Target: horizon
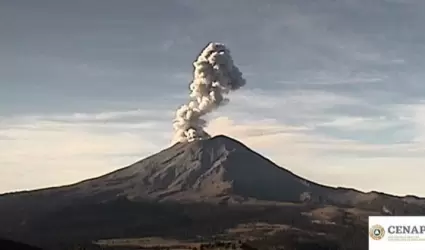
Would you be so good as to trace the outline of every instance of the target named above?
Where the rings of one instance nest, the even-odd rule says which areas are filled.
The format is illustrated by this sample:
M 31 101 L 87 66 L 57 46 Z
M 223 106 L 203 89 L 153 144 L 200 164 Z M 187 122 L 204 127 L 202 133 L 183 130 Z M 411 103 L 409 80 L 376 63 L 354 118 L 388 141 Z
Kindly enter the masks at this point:
M 36 2 L 18 1 L 0 2 L 0 30 L 3 40 L 0 46 L 0 97 L 3 101 L 0 107 L 0 193 L 65 185 L 102 175 L 131 164 L 169 146 L 173 133 L 172 121 L 176 110 L 189 99 L 188 85 L 192 78 L 193 62 L 208 42 L 222 42 L 228 47 L 235 63 L 246 80 L 246 86 L 228 95 L 230 103 L 209 115 L 207 130 L 211 135 L 223 134 L 237 140 L 279 165 L 302 177 L 324 185 L 352 188 L 362 191 L 377 191 L 395 195 L 412 195 L 425 197 L 425 185 L 420 174 L 425 160 L 425 93 L 423 59 L 425 35 L 422 31 L 424 2 L 419 0 L 326 0 L 321 2 L 288 0 L 277 3 L 234 0 L 230 3 L 223 0 L 212 3 L 187 0 L 145 2 L 130 0 L 60 1 L 42 0 Z

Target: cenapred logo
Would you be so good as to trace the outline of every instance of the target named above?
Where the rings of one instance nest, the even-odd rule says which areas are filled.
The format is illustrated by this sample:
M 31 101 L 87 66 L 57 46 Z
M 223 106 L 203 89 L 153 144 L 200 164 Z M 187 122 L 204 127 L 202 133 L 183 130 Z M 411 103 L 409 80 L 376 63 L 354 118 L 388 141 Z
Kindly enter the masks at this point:
M 369 233 L 370 237 L 374 240 L 379 240 L 383 238 L 385 234 L 385 229 L 380 225 L 374 225 L 370 228 Z

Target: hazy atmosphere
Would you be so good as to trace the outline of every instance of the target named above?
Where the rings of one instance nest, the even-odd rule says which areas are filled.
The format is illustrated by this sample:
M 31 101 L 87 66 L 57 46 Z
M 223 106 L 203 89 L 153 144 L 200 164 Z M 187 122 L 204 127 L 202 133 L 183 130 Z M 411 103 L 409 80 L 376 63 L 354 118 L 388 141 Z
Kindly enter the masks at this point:
M 365 191 L 376 190 L 397 194 L 411 194 L 425 196 L 425 184 L 423 180 L 425 157 L 425 96 L 424 71 L 425 35 L 423 31 L 425 0 L 257 1 L 223 1 L 167 0 L 145 1 L 75 0 L 29 1 L 0 1 L 0 193 L 5 192 L 67 184 L 103 174 L 130 164 L 169 146 L 174 132 L 172 123 L 177 109 L 188 100 L 194 62 L 202 49 L 210 42 L 225 43 L 246 81 L 246 86 L 229 95 L 230 103 L 208 116 L 207 132 L 212 135 L 224 134 L 239 140 L 284 167 L 311 180 L 329 185 L 351 187 Z

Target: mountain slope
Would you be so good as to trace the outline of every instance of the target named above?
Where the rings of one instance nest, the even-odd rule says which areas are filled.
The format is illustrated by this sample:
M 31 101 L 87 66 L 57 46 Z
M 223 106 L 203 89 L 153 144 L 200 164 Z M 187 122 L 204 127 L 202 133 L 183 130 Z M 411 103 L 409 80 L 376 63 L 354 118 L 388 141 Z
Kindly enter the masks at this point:
M 172 200 L 203 201 L 225 199 L 245 200 L 250 199 L 273 201 L 283 201 L 296 202 L 300 201 L 300 194 L 308 191 L 320 194 L 329 189 L 299 177 L 284 169 L 279 167 L 267 159 L 254 152 L 236 140 L 223 136 L 218 136 L 211 139 L 177 144 L 161 152 L 121 170 L 79 184 L 74 187 L 85 193 L 95 193 L 100 190 L 104 192 L 109 192 L 132 199 L 141 199 L 146 198 L 158 200 Z
M 351 189 L 327 187 L 304 179 L 277 165 L 235 140 L 224 136 L 217 136 L 210 139 L 176 144 L 139 162 L 105 175 L 68 186 L 0 195 L 0 236 L 45 246 L 44 243 L 53 241 L 72 242 L 77 239 L 86 241 L 111 237 L 128 237 L 162 235 L 192 235 L 217 233 L 241 223 L 262 221 L 298 225 L 308 230 L 317 227 L 311 224 L 312 219 L 304 218 L 303 213 L 310 214 L 317 220 L 335 220 L 331 223 L 341 223 L 349 218 L 354 228 L 360 227 L 363 233 L 367 215 L 386 214 L 412 215 L 425 214 L 425 200 L 413 196 L 399 197 L 375 192 L 365 193 Z M 334 228 L 329 228 L 330 232 L 336 232 Z M 345 233 L 347 229 L 338 229 Z

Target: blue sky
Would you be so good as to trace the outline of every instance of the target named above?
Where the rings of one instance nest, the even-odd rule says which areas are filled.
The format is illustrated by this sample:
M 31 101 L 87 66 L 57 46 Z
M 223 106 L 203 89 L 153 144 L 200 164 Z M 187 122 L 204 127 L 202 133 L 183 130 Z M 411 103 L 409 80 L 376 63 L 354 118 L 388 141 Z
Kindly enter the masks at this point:
M 187 101 L 193 61 L 209 41 L 224 42 L 247 81 L 245 88 L 231 94 L 230 103 L 210 116 L 209 133 L 226 134 L 239 140 L 291 171 L 324 184 L 353 187 L 364 191 L 377 190 L 398 194 L 413 194 L 425 196 L 423 178 L 425 158 L 425 95 L 424 73 L 425 35 L 423 31 L 425 2 L 420 0 L 362 0 L 224 1 L 167 0 L 147 1 L 125 0 L 25 1 L 0 1 L 0 192 L 67 184 L 115 170 L 169 146 L 172 134 L 172 121 L 175 110 Z

